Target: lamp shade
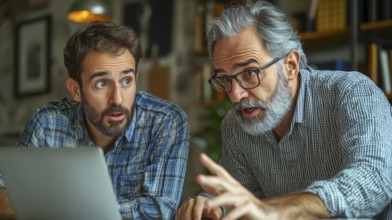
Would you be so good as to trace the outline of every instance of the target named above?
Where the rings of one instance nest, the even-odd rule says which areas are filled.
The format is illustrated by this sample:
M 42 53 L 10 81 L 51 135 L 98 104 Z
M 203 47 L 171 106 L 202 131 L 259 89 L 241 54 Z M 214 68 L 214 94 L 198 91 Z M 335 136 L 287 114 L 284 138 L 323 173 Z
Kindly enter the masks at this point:
M 112 5 L 110 1 L 108 0 L 76 0 L 71 6 L 67 16 L 68 19 L 74 22 L 79 23 L 87 23 L 95 21 L 111 21 L 112 19 Z

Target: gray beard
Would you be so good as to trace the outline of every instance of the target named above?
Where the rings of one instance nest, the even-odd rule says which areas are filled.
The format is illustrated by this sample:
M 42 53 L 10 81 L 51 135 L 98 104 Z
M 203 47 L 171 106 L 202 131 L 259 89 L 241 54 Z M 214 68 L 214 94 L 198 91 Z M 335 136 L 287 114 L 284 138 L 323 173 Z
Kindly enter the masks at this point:
M 278 85 L 269 101 L 265 103 L 261 101 L 257 100 L 249 101 L 251 100 L 242 100 L 234 105 L 233 113 L 236 120 L 245 132 L 251 135 L 259 135 L 271 131 L 279 125 L 290 110 L 292 105 L 291 95 L 291 91 L 288 85 L 288 81 L 284 78 L 283 71 L 279 64 L 279 80 Z M 258 115 L 254 117 L 246 119 L 242 115 L 240 111 L 238 111 L 242 108 L 258 108 L 264 111 L 263 117 Z

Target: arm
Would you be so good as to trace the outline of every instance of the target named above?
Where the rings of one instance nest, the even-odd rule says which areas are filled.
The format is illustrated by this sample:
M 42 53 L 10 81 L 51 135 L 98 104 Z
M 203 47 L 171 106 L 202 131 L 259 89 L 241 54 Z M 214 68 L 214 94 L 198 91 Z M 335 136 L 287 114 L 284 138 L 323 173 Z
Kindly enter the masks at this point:
M 206 202 L 207 207 L 211 209 L 222 206 L 229 210 L 224 219 L 236 219 L 240 218 L 249 219 L 305 219 L 326 218 L 331 217 L 318 196 L 310 193 L 303 193 L 293 194 L 285 196 L 273 198 L 266 200 L 261 200 L 257 198 L 229 174 L 225 169 L 214 162 L 204 154 L 201 154 L 200 159 L 201 162 L 214 176 L 198 175 L 197 181 L 205 191 L 217 196 L 215 198 L 211 199 Z
M 42 118 L 40 111 L 38 109 L 27 122 L 23 131 L 18 141 L 17 145 L 19 146 L 32 147 L 32 146 L 37 147 L 41 147 L 50 146 L 47 139 L 49 139 L 50 135 L 45 135 L 44 129 L 45 131 L 44 125 L 45 125 L 49 124 L 48 123 L 43 116 Z
M 336 86 L 333 90 L 337 94 L 328 105 L 331 109 L 325 116 L 333 116 L 328 118 L 328 122 L 332 124 L 333 131 L 323 131 L 326 133 L 331 134 L 330 137 L 340 141 L 333 145 L 329 145 L 331 149 L 339 152 L 338 156 L 340 166 L 336 174 L 327 178 L 320 178 L 312 183 L 303 191 L 316 195 L 321 200 L 331 216 L 336 217 L 347 217 L 351 218 L 360 217 L 373 217 L 382 211 L 392 198 L 391 189 L 392 170 L 390 156 L 392 153 L 392 142 L 390 132 L 392 128 L 391 117 L 391 108 L 384 95 L 373 83 L 363 76 L 344 81 L 345 87 Z M 325 140 L 329 140 L 327 136 Z
M 332 216 L 359 217 L 373 217 L 381 211 L 392 199 L 392 162 L 390 158 L 392 154 L 392 137 L 390 133 L 392 129 L 391 108 L 383 93 L 368 80 L 359 80 L 347 82 L 350 86 L 340 91 L 332 113 L 336 131 L 339 135 L 339 145 L 342 156 L 342 170 L 329 180 L 319 180 L 314 182 L 308 187 L 306 191 L 316 194 L 322 199 Z
M 137 193 L 136 197 L 127 201 L 120 202 L 121 210 L 123 217 L 135 219 L 173 219 L 179 203 L 182 192 L 186 169 L 186 163 L 188 155 L 189 139 L 189 125 L 185 118 L 167 118 L 159 125 L 155 125 L 154 131 L 148 131 L 154 134 L 149 141 L 154 145 L 146 151 L 152 151 L 143 153 L 145 157 L 148 161 L 144 171 L 143 183 L 141 183 L 141 188 Z
M 4 189 L 0 189 L 0 219 L 13 219 L 14 217 L 14 215 L 12 207 L 8 197 L 7 191 Z

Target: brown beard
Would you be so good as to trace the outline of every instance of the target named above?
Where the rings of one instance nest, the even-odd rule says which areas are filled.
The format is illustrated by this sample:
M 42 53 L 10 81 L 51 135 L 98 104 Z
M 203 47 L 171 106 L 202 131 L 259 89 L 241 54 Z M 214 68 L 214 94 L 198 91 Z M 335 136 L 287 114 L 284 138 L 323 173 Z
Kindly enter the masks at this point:
M 113 105 L 109 107 L 102 112 L 98 112 L 87 100 L 82 92 L 82 103 L 86 120 L 89 120 L 97 130 L 98 130 L 104 135 L 110 137 L 118 138 L 118 137 L 122 136 L 128 127 L 131 121 L 134 110 L 134 106 L 131 106 L 131 111 L 124 107 L 123 106 Z M 119 112 L 125 114 L 125 119 L 121 121 L 109 121 L 109 125 L 107 127 L 104 123 L 105 116 L 115 112 Z M 122 122 L 126 121 L 125 124 Z M 121 126 L 122 123 L 124 126 Z

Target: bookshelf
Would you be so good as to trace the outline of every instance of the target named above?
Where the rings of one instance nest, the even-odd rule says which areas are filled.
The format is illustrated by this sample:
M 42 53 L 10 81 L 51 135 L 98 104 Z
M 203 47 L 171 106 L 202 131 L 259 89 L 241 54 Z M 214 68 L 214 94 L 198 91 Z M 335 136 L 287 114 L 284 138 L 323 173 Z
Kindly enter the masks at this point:
M 363 23 L 360 25 L 362 31 L 366 32 L 377 31 L 391 31 L 392 29 L 392 19 L 387 19 L 389 20 L 383 20 L 375 22 L 371 22 Z
M 389 38 L 376 37 L 371 40 L 368 44 L 368 70 L 367 74 L 372 80 L 375 83 L 383 90 L 388 99 L 392 99 L 392 40 Z
M 339 0 L 348 2 L 348 7 L 349 21 L 346 28 L 339 30 L 304 32 L 300 35 L 303 42 L 303 47 L 306 52 L 310 52 L 329 53 L 328 48 L 333 47 L 347 48 L 351 51 L 349 59 L 351 63 L 353 70 L 357 70 L 365 74 L 373 80 L 384 92 L 388 99 L 392 99 L 392 94 L 391 90 L 392 84 L 392 45 L 392 10 L 392 3 L 388 3 L 389 8 L 389 12 L 385 12 L 385 8 L 381 1 L 377 3 L 378 7 L 377 13 L 384 9 L 383 15 L 370 15 L 371 11 L 368 7 L 376 1 L 371 0 Z M 360 56 L 365 58 L 359 59 Z M 381 44 L 380 39 L 383 41 Z
M 300 33 L 300 37 L 303 43 L 304 50 L 320 50 L 336 46 L 340 46 L 349 44 L 350 40 L 350 32 L 349 28 L 344 30 L 329 31 L 313 32 L 306 32 Z
M 392 39 L 392 7 L 391 10 L 391 18 L 380 18 L 374 21 L 367 21 L 365 17 L 371 17 L 365 13 L 370 13 L 365 4 L 370 4 L 375 0 L 316 0 L 319 2 L 329 2 L 346 1 L 343 5 L 347 10 L 345 12 L 339 11 L 342 13 L 348 13 L 344 16 L 339 17 L 346 17 L 346 25 L 340 25 L 336 28 L 317 30 L 317 27 L 310 31 L 304 30 L 299 30 L 299 34 L 302 42 L 305 53 L 313 52 L 322 53 L 330 53 L 330 48 L 345 48 L 349 50 L 350 54 L 347 60 L 351 62 L 352 69 L 357 70 L 366 74 L 375 81 L 378 85 L 379 83 L 371 77 L 375 75 L 371 71 L 372 67 L 369 60 L 370 56 L 370 50 L 369 49 L 372 39 L 381 37 Z M 203 103 L 207 105 L 220 103 L 224 100 L 218 96 L 218 99 L 198 100 L 199 104 Z M 195 57 L 209 57 L 206 48 L 199 47 L 199 50 L 195 50 Z M 290 0 L 282 0 L 279 2 L 286 2 L 289 4 Z M 390 98 L 392 99 L 392 94 L 385 94 Z M 206 0 L 198 0 L 196 1 L 206 2 Z M 215 1 L 221 3 L 222 1 L 217 0 Z M 210 62 L 207 58 L 205 62 Z M 360 61 L 358 56 L 362 57 Z M 313 21 L 317 25 L 317 21 Z M 390 69 L 392 70 L 392 65 Z

